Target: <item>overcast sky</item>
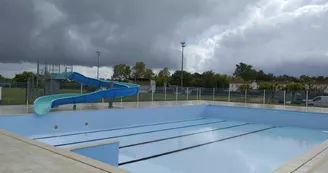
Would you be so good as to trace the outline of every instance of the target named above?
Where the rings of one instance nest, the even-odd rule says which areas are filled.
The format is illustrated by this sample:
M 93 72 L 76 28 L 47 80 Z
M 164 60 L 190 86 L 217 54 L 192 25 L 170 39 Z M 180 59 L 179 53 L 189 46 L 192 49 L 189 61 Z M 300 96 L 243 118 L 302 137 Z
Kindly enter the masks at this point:
M 111 75 L 111 66 L 119 63 L 132 64 L 138 61 L 144 61 L 148 68 L 157 68 L 168 67 L 172 69 L 178 69 L 181 65 L 181 54 L 180 41 L 187 41 L 185 52 L 186 69 L 193 72 L 211 70 L 221 73 L 232 73 L 237 63 L 242 62 L 252 64 L 255 68 L 278 74 L 300 75 L 300 74 L 328 76 L 328 0 L 200 0 L 140 0 L 136 1 L 122 0 L 117 1 L 103 0 L 0 0 L 0 73 L 6 76 L 12 76 L 17 72 L 28 70 L 35 71 L 36 67 L 35 63 L 38 59 L 42 63 L 55 63 L 76 65 L 76 70 L 90 76 L 95 76 L 96 54 L 97 49 L 101 52 L 100 60 L 102 68 L 101 76 L 106 77 Z

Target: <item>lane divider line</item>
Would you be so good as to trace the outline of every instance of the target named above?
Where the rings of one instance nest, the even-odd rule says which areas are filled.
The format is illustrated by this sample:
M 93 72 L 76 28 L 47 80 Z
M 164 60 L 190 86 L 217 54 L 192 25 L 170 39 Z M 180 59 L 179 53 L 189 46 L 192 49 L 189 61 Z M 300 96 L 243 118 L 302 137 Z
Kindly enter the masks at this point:
M 242 124 L 230 126 L 219 128 L 214 129 L 210 130 L 203 131 L 199 132 L 192 133 L 176 136 L 164 138 L 148 141 L 132 144 L 127 145 L 123 146 L 118 147 L 121 148 L 119 149 L 125 148 L 141 145 L 151 143 L 163 141 L 177 138 L 185 137 L 199 134 L 211 132 L 216 131 L 227 129 L 230 129 L 231 128 L 243 126 L 251 124 L 252 123 L 245 123 L 243 124 Z
M 149 131 L 143 132 L 134 133 L 130 134 L 122 135 L 107 137 L 92 139 L 88 140 L 80 141 L 73 142 L 60 144 L 54 145 L 52 145 L 56 147 L 61 146 L 70 145 L 82 143 L 88 142 L 92 142 L 102 140 L 116 138 L 120 137 L 124 137 L 138 135 L 142 134 L 153 133 L 163 131 L 173 130 L 178 129 L 190 127 L 199 126 L 203 125 L 214 124 L 224 122 L 227 120 L 222 120 L 220 121 L 212 122 L 199 124 L 195 124 L 191 125 L 183 126 L 172 128 L 161 129 Z
M 258 130 L 245 133 L 229 137 L 221 139 L 208 142 L 200 144 L 187 147 L 162 153 L 146 157 L 145 157 L 138 159 L 128 161 L 119 163 L 119 167 L 120 166 L 133 163 L 138 162 L 155 158 L 171 154 L 187 150 L 203 146 L 219 142 L 231 139 L 236 138 L 243 136 L 260 132 L 276 128 L 279 126 L 273 126 L 271 127 L 270 127 Z
M 212 119 L 210 118 L 199 118 L 201 119 L 196 119 L 182 120 L 178 121 L 166 122 L 150 124 L 141 125 L 126 127 L 115 128 L 107 129 L 98 130 L 90 131 L 80 132 L 67 134 L 57 135 L 48 136 L 40 137 L 31 138 L 36 140 L 45 139 L 59 137 L 71 136 L 76 135 L 85 134 L 101 132 L 106 131 L 110 131 L 119 130 L 135 128 L 142 127 L 153 126 L 167 124 L 172 124 L 184 122 L 193 121 L 203 120 L 208 119 Z

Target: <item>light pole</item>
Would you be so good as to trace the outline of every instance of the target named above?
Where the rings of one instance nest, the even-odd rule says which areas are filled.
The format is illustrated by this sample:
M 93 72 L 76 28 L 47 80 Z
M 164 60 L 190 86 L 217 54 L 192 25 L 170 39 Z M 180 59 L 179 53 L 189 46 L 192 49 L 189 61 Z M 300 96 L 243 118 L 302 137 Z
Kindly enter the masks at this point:
M 181 88 L 183 88 L 183 66 L 184 52 L 184 47 L 186 47 L 185 44 L 185 42 L 181 42 L 182 52 L 182 57 L 181 72 Z
M 98 51 L 96 52 L 98 57 L 97 66 L 97 79 L 99 79 L 99 63 L 100 51 Z

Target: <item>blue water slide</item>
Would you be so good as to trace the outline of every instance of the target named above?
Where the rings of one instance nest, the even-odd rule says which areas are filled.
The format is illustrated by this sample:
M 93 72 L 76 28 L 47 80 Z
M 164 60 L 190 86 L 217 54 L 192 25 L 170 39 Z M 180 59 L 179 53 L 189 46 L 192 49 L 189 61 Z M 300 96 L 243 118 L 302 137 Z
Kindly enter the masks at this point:
M 34 102 L 34 112 L 39 115 L 43 115 L 48 113 L 51 109 L 56 106 L 68 104 L 85 103 L 92 102 L 104 98 L 110 98 L 123 97 L 132 96 L 136 95 L 139 91 L 139 85 L 129 83 L 113 81 L 105 80 L 101 80 L 85 77 L 84 75 L 74 72 L 69 75 L 68 80 L 75 81 L 84 85 L 89 86 L 93 86 L 97 87 L 101 89 L 92 93 L 82 94 L 60 94 L 44 96 L 37 98 Z M 113 82 L 113 88 L 110 88 L 110 83 Z

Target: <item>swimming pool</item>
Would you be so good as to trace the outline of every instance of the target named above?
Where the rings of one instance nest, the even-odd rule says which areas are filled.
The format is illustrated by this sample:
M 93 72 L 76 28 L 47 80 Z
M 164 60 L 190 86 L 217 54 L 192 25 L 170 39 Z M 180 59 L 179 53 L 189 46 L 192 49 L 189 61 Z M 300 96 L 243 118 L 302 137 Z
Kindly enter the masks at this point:
M 201 106 L 191 106 L 135 109 L 81 112 L 67 112 L 55 113 L 40 117 L 33 115 L 1 116 L 0 127 L 56 147 L 67 149 L 79 154 L 87 156 L 132 172 L 150 172 L 177 173 L 192 172 L 227 172 L 260 173 L 272 172 L 287 162 L 299 156 L 327 139 L 328 133 L 324 132 L 328 126 L 328 116 L 324 114 L 246 108 L 205 105 Z

